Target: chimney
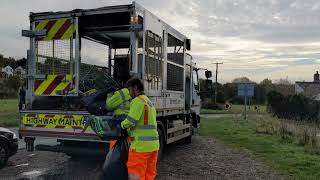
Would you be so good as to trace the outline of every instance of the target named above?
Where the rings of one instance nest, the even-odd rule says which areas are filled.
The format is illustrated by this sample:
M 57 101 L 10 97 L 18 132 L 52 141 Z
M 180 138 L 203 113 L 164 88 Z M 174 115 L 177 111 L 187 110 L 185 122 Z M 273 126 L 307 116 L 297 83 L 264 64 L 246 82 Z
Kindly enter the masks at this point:
M 317 70 L 315 75 L 314 73 L 314 82 L 320 82 L 319 78 L 319 74 Z

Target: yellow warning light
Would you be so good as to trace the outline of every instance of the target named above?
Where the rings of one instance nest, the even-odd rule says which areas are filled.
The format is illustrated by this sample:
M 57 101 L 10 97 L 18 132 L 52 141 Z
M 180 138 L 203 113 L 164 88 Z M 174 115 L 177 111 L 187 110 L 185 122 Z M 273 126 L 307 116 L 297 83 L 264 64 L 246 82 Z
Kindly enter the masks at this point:
M 137 24 L 138 22 L 138 16 L 131 16 L 130 21 L 130 23 Z

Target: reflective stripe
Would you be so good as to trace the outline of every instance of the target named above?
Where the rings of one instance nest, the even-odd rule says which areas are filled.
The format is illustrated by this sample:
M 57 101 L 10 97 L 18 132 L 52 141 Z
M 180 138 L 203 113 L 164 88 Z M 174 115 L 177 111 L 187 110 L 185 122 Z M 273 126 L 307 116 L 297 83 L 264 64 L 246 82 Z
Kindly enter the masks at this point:
M 147 130 L 152 129 L 156 129 L 156 126 L 154 125 L 143 125 L 138 127 L 140 128 L 138 129 L 149 129 Z
M 123 103 L 120 107 L 120 109 L 124 111 L 127 110 L 125 103 L 124 105 Z
M 124 93 L 123 94 L 122 90 L 117 91 L 119 92 L 123 102 L 123 104 L 126 100 Z
M 128 174 L 128 179 L 139 179 L 141 177 L 139 175 L 135 174 Z
M 148 101 L 147 102 L 150 107 L 154 107 L 153 106 L 152 102 Z
M 122 103 L 120 107 L 121 110 L 126 110 L 127 109 L 125 103 L 126 103 L 126 99 L 124 94 L 122 90 L 117 91 L 119 92 L 122 100 Z
M 138 139 L 140 141 L 154 141 L 159 139 L 159 137 L 149 136 L 139 136 Z M 131 140 L 133 141 L 138 140 L 134 137 L 132 137 Z
M 127 116 L 126 119 L 128 119 L 131 123 L 135 124 L 135 123 L 137 120 L 129 116 Z
M 117 114 L 119 115 L 114 115 L 113 119 L 118 120 L 122 120 L 126 119 L 127 115 L 125 114 Z

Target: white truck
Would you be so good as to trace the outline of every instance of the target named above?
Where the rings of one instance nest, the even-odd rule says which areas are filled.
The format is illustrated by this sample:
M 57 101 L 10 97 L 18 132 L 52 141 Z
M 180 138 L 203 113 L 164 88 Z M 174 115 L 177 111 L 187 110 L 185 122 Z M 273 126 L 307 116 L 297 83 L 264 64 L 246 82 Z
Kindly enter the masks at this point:
M 158 130 L 160 137 L 161 151 L 169 144 L 182 139 L 190 143 L 194 128 L 198 128 L 200 121 L 200 102 L 198 78 L 198 71 L 191 55 L 186 52 L 191 49 L 191 40 L 167 24 L 137 3 L 133 2 L 132 4 L 105 7 L 94 9 L 76 9 L 71 11 L 59 12 L 30 13 L 30 30 L 22 30 L 22 35 L 30 38 L 30 47 L 28 51 L 26 83 L 26 96 L 21 98 L 20 123 L 19 134 L 21 138 L 25 138 L 28 150 L 33 150 L 34 140 L 38 137 L 48 137 L 57 139 L 59 146 L 38 145 L 36 149 L 43 150 L 62 151 L 68 153 L 90 150 L 100 148 L 91 148 L 97 146 L 103 148 L 107 141 L 101 141 L 89 126 L 83 133 L 89 113 L 88 109 L 82 104 L 81 97 L 85 96 L 87 91 L 95 89 L 101 92 L 112 87 L 117 83 L 120 88 L 131 77 L 139 77 L 145 85 L 145 92 L 156 107 L 157 113 Z M 106 58 L 99 59 L 100 65 L 94 65 L 97 60 L 93 58 L 82 58 L 84 53 L 96 53 L 93 45 L 83 46 L 83 43 L 93 43 L 102 47 Z M 103 110 L 106 93 L 102 93 L 101 97 L 96 97 L 101 101 L 94 107 L 98 107 L 102 110 L 97 114 L 112 118 L 112 113 Z M 88 148 L 76 148 L 78 145 L 84 145 Z

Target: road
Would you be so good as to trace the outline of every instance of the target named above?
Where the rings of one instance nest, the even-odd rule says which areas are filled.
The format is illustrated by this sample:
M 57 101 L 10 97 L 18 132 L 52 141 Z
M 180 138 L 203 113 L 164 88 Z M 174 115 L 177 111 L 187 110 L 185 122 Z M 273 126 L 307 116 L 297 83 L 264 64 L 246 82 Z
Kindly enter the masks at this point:
M 210 137 L 194 136 L 191 144 L 176 143 L 169 145 L 163 159 L 158 162 L 158 173 L 157 180 L 190 180 L 232 179 L 281 179 L 266 167 L 251 159 L 249 155 L 231 148 L 221 143 Z M 73 180 L 93 180 L 98 178 L 104 160 L 104 156 L 92 156 L 84 155 L 80 158 L 72 158 L 62 153 L 46 152 L 37 151 L 33 152 L 25 152 L 23 142 L 21 142 L 20 148 L 17 154 L 9 159 L 8 165 L 4 168 L 0 170 L 0 179 L 21 179 L 19 180 L 33 179 L 48 180 L 52 179 Z M 42 139 L 35 142 L 38 144 L 45 143 L 53 145 L 57 143 L 49 139 Z

